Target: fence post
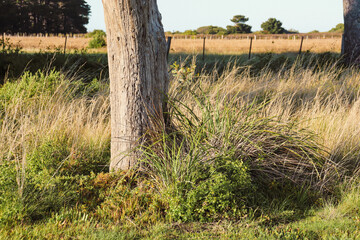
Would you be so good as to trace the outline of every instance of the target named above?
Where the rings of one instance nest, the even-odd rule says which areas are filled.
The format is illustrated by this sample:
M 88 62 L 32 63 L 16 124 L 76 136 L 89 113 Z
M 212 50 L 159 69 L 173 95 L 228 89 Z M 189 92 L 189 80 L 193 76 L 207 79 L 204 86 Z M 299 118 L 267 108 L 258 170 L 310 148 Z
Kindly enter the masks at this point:
M 303 41 L 304 41 L 304 37 L 302 35 L 301 40 L 301 42 L 299 51 L 299 55 L 301 55 L 302 51 Z
M 253 37 L 250 37 L 250 42 L 249 55 L 248 59 L 252 58 L 251 57 L 252 47 Z
M 65 34 L 65 38 L 64 51 L 64 56 L 66 53 L 67 39 L 67 34 Z
M 203 62 L 205 59 L 205 47 L 206 37 L 204 37 L 203 40 Z
M 168 60 L 170 50 L 172 37 L 168 37 L 167 40 L 167 58 Z

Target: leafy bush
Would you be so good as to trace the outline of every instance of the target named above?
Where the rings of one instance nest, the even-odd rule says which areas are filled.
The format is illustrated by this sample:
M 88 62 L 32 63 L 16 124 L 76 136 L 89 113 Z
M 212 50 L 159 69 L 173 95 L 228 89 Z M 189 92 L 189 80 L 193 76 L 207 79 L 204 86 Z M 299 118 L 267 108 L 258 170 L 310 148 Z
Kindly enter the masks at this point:
M 93 30 L 94 31 L 88 33 L 86 36 L 90 38 L 92 38 L 96 36 L 99 36 L 106 37 L 106 33 L 102 30 L 97 29 Z
M 101 48 L 106 46 L 106 39 L 105 41 L 106 36 L 105 32 L 104 32 L 101 30 L 94 30 L 93 32 L 88 34 L 89 37 L 93 37 L 92 38 L 89 43 L 89 48 Z
M 245 215 L 247 211 L 249 197 L 248 193 L 254 191 L 251 183 L 251 179 L 247 169 L 241 161 L 229 158 L 230 159 L 217 159 L 210 164 L 204 164 L 196 170 L 193 182 L 189 183 L 180 182 L 176 183 L 175 188 L 168 191 L 169 199 L 169 218 L 173 220 L 190 221 L 197 221 L 206 222 L 220 220 L 224 219 L 235 220 Z

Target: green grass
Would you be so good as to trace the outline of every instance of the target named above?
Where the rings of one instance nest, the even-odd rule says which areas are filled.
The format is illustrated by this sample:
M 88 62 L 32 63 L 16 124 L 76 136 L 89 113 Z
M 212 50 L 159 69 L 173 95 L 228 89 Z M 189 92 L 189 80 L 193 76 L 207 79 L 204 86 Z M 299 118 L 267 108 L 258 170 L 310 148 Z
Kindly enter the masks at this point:
M 143 153 L 142 172 L 133 171 L 108 174 L 110 151 L 109 88 L 105 72 L 100 75 L 98 65 L 91 66 L 91 59 L 97 62 L 99 55 L 84 56 L 90 72 L 97 73 L 86 75 L 87 71 L 74 72 L 74 68 L 41 67 L 39 71 L 26 71 L 17 78 L 9 79 L 0 89 L 0 239 L 276 239 L 356 239 L 360 237 L 360 191 L 358 178 L 360 149 L 359 142 L 360 85 L 358 69 L 345 68 L 337 57 L 331 54 L 294 56 L 286 55 L 262 54 L 248 60 L 243 56 L 233 57 L 208 56 L 206 64 L 200 59 L 171 55 L 171 84 L 169 94 L 168 125 L 164 126 L 162 117 L 154 117 L 147 131 L 149 142 L 139 148 Z M 21 61 L 17 69 L 24 67 Z

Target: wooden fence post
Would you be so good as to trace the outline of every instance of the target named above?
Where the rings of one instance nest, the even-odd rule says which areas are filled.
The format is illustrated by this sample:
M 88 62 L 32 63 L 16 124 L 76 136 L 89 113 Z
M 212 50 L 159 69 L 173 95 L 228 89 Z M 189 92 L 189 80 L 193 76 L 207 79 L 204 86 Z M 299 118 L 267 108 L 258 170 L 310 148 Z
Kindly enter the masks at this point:
M 252 47 L 253 37 L 250 37 L 250 42 L 249 55 L 248 59 L 252 58 L 251 57 Z
M 205 47 L 206 37 L 204 37 L 203 40 L 203 62 L 205 59 Z
M 67 39 L 67 34 L 65 34 L 65 38 L 64 51 L 64 56 L 66 53 Z
M 304 41 L 304 37 L 302 35 L 301 40 L 301 42 L 299 51 L 299 55 L 301 55 L 302 51 L 303 41 Z

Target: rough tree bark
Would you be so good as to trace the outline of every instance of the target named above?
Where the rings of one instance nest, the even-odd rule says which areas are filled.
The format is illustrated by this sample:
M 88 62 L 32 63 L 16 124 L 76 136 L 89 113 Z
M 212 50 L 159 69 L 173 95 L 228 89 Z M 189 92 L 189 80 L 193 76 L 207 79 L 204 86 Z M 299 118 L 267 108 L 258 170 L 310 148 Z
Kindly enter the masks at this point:
M 345 26 L 343 42 L 343 52 L 345 60 L 348 64 L 353 64 L 360 65 L 360 0 L 343 0 L 344 12 L 344 24 Z
M 115 171 L 120 170 L 126 170 L 132 168 L 137 162 L 138 153 L 132 151 L 136 146 L 144 141 L 144 134 L 148 125 L 150 115 L 155 114 L 160 116 L 162 113 L 164 99 L 168 86 L 168 77 L 166 55 L 166 42 L 160 14 L 158 9 L 156 0 L 102 0 L 104 8 L 108 48 L 108 58 L 110 78 L 111 132 L 111 158 L 110 169 Z

